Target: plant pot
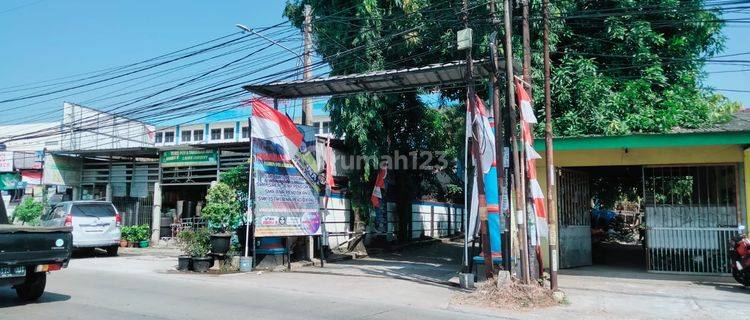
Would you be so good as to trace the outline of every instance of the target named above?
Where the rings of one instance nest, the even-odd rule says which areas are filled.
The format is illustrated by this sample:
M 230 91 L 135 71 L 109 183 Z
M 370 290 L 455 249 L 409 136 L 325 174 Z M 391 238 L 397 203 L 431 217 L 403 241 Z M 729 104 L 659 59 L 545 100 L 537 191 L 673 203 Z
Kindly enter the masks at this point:
M 149 242 L 148 240 L 144 240 L 139 242 L 139 247 L 142 248 L 147 248 L 149 246 Z
M 127 240 L 123 240 L 121 239 L 119 243 L 120 247 L 128 247 L 129 243 Z
M 192 259 L 190 256 L 186 255 L 182 255 L 178 256 L 178 263 L 177 270 L 182 271 L 188 271 L 191 269 Z
M 197 272 L 204 273 L 208 271 L 211 266 L 213 261 L 213 257 L 208 256 L 205 256 L 201 257 L 192 257 L 192 269 Z
M 227 253 L 230 249 L 230 245 L 231 233 L 220 233 L 218 234 L 212 234 L 210 239 L 211 249 L 211 253 L 223 255 Z

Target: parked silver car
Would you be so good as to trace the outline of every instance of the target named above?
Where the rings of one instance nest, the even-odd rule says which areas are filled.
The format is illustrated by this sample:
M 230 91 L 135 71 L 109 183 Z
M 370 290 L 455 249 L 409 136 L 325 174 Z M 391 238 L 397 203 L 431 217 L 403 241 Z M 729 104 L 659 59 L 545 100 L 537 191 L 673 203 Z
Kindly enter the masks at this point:
M 41 225 L 50 227 L 69 226 L 73 228 L 72 234 L 73 238 L 73 248 L 101 248 L 106 249 L 107 253 L 112 256 L 117 255 L 121 233 L 121 217 L 112 203 L 104 201 L 68 201 L 55 204 L 41 219 Z

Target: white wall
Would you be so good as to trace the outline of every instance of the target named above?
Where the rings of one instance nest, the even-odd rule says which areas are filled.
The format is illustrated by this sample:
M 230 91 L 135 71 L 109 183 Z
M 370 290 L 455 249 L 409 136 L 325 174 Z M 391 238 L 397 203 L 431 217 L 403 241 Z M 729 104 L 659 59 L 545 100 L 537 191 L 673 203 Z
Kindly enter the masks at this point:
M 96 150 L 125 148 L 148 147 L 154 145 L 154 127 L 143 122 L 138 121 L 69 103 L 64 103 L 62 126 L 62 150 Z
M 0 142 L 14 136 L 27 136 L 39 134 L 43 132 L 45 136 L 34 138 L 25 138 L 21 140 L 6 142 L 6 149 L 9 151 L 40 151 L 46 148 L 49 150 L 59 150 L 61 145 L 60 122 L 45 122 L 41 123 L 36 123 L 0 126 Z

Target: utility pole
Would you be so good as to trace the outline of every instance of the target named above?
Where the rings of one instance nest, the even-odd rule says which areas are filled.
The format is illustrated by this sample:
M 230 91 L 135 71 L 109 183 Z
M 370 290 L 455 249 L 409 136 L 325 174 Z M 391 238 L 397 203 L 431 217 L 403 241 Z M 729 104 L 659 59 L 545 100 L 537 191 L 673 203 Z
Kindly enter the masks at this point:
M 312 78 L 311 62 L 312 44 L 311 36 L 312 30 L 311 24 L 312 10 L 311 5 L 304 5 L 304 21 L 303 25 L 304 43 L 303 64 L 304 70 L 303 75 L 303 79 L 307 80 Z M 308 98 L 303 98 L 302 105 L 302 124 L 309 126 L 313 125 L 313 114 L 312 101 Z M 307 254 L 312 262 L 314 258 L 314 240 L 312 236 L 308 236 L 307 243 L 308 250 Z
M 490 9 L 493 26 L 493 31 L 490 38 L 490 52 L 493 69 L 491 76 L 491 81 L 493 93 L 493 98 L 492 103 L 495 126 L 495 133 L 497 174 L 498 194 L 500 214 L 502 221 L 501 238 L 503 269 L 510 272 L 511 266 L 511 235 L 510 226 L 511 222 L 509 210 L 505 210 L 505 201 L 510 199 L 507 194 L 507 179 L 505 167 L 505 136 L 503 120 L 499 97 L 500 93 L 499 73 L 500 71 L 499 58 L 497 46 L 497 30 L 501 28 L 501 23 L 496 14 L 497 8 L 497 3 L 493 0 L 490 1 Z
M 527 90 L 532 103 L 534 101 L 532 92 L 533 88 L 532 84 L 531 67 L 531 53 L 530 42 L 529 19 L 529 14 L 530 0 L 522 0 L 522 32 L 523 58 L 522 77 L 528 89 Z M 538 250 L 540 247 L 539 244 L 529 247 L 529 256 L 535 258 L 530 260 L 530 264 L 529 268 L 531 276 L 535 279 L 540 277 L 543 267 L 543 263 L 541 259 L 541 254 Z M 527 215 L 527 223 L 531 223 L 535 222 L 535 215 Z M 530 234 L 529 237 L 536 237 L 536 234 Z M 524 200 L 528 200 L 528 196 L 524 196 Z M 527 191 L 526 187 L 523 191 Z M 531 264 L 535 264 L 532 268 Z M 523 151 L 525 153 L 525 147 Z M 525 155 L 523 159 L 526 159 Z
M 304 17 L 303 30 L 304 38 L 303 71 L 303 79 L 307 80 L 312 78 L 312 41 L 311 37 L 312 31 L 312 27 L 311 23 L 312 17 L 312 9 L 310 5 L 304 5 Z M 302 103 L 303 108 L 302 113 L 302 124 L 310 126 L 313 124 L 313 113 L 312 102 L 310 98 L 303 98 Z
M 522 0 L 522 27 L 523 59 L 522 76 L 528 88 L 527 92 L 533 101 L 532 88 L 532 78 L 530 74 L 531 60 L 530 40 L 529 19 L 529 0 Z
M 549 37 L 549 23 L 548 0 L 543 0 L 543 22 L 544 26 L 543 31 L 544 70 L 545 78 L 544 86 L 545 104 L 545 143 L 547 182 L 547 206 L 549 218 L 549 229 L 550 281 L 552 291 L 556 291 L 558 287 L 557 271 L 558 267 L 558 223 L 556 199 L 555 169 L 553 155 L 553 148 L 552 131 L 550 74 Z
M 512 37 L 510 0 L 504 0 L 504 29 L 505 35 L 504 48 L 505 54 L 507 87 L 506 96 L 506 101 L 510 115 L 511 142 L 513 149 L 514 171 L 514 178 L 516 221 L 518 227 L 521 264 L 522 283 L 527 284 L 530 282 L 529 271 L 528 246 L 527 232 L 526 227 L 525 200 L 523 196 L 521 161 L 519 156 L 518 137 L 517 139 L 516 127 L 518 123 L 516 115 L 515 98 L 513 80 Z
M 475 163 L 476 185 L 474 186 L 478 191 L 478 213 L 481 222 L 480 229 L 482 240 L 482 249 L 484 258 L 485 274 L 487 280 L 494 278 L 494 270 L 491 251 L 488 228 L 488 219 L 486 198 L 483 167 L 480 154 L 479 147 L 482 143 L 481 136 L 478 126 L 473 124 L 475 117 L 479 116 L 476 111 L 475 92 L 473 73 L 472 44 L 466 49 L 467 71 L 467 106 L 471 111 L 472 130 L 473 134 L 476 138 L 471 145 L 472 153 Z M 464 30 L 469 29 L 468 16 L 468 0 L 463 0 L 463 14 Z

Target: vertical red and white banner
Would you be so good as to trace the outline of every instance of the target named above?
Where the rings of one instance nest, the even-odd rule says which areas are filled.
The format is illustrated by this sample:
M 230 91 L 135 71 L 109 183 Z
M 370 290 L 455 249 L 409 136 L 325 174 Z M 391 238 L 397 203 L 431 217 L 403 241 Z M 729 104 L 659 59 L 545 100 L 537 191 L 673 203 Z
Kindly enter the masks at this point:
M 516 95 L 521 112 L 521 138 L 524 149 L 525 148 L 528 185 L 529 191 L 529 195 L 536 219 L 536 244 L 539 245 L 539 239 L 547 234 L 547 216 L 544 201 L 544 193 L 541 188 L 537 179 L 536 160 L 542 157 L 534 150 L 534 139 L 532 129 L 532 124 L 537 123 L 531 103 L 530 98 L 520 81 L 516 78 L 515 85 Z
M 377 175 L 374 188 L 371 197 L 371 203 L 375 212 L 375 230 L 379 233 L 387 233 L 387 209 L 383 202 L 385 190 L 385 180 L 387 173 L 385 164 L 381 164 L 381 167 Z

